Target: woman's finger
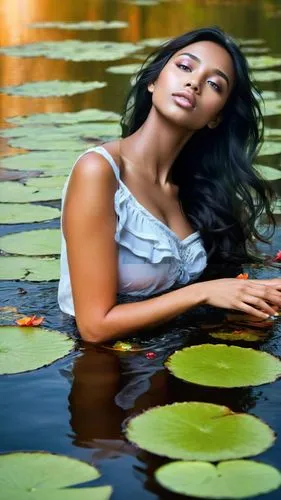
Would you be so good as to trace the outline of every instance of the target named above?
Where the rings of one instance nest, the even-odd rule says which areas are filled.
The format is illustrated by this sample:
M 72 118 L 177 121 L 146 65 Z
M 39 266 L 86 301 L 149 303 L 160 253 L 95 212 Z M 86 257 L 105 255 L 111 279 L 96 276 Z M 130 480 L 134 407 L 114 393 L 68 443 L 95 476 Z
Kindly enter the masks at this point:
M 262 298 L 250 295 L 247 295 L 243 297 L 243 302 L 252 305 L 259 310 L 263 311 L 263 312 L 273 316 L 276 312 L 274 308 L 273 308 L 266 302 Z

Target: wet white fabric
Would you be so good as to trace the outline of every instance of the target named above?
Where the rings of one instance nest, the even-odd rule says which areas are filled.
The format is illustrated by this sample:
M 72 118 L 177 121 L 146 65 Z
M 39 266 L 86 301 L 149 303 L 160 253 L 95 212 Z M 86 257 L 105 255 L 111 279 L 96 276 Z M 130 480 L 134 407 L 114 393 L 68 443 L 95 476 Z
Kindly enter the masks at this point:
M 118 245 L 118 271 L 119 281 L 118 292 L 132 296 L 141 296 L 145 297 L 165 291 L 171 287 L 184 285 L 198 278 L 206 266 L 207 262 L 207 256 L 198 230 L 182 240 L 167 226 L 148 211 L 145 207 L 140 204 L 121 180 L 118 166 L 104 147 L 100 146 L 88 150 L 79 156 L 73 168 L 81 157 L 90 151 L 94 151 L 104 156 L 111 166 L 118 181 L 118 188 L 115 194 L 114 204 L 117 217 L 115 240 Z M 67 257 L 66 242 L 61 228 L 60 280 L 58 290 L 58 302 L 61 310 L 75 317 Z M 72 169 L 62 191 L 62 212 L 67 187 Z

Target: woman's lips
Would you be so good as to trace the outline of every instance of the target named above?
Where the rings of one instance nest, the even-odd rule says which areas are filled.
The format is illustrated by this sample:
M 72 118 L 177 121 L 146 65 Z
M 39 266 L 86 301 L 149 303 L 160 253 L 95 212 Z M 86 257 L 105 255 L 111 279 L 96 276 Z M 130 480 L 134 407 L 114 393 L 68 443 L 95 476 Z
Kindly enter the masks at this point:
M 175 102 L 181 107 L 182 107 L 186 109 L 193 109 L 195 106 L 195 100 L 194 96 L 186 92 L 177 92 L 179 93 L 174 93 L 172 96 Z

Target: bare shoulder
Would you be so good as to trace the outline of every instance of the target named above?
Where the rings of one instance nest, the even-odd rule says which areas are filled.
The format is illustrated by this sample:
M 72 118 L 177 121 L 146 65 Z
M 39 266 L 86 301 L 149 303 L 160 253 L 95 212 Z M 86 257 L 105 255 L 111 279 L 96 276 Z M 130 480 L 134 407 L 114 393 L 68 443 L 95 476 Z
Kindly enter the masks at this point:
M 83 154 L 76 163 L 73 169 L 71 177 L 71 183 L 89 183 L 93 186 L 93 183 L 103 184 L 107 184 L 109 186 L 116 187 L 117 183 L 115 175 L 111 166 L 105 157 L 99 153 L 94 151 L 90 151 Z

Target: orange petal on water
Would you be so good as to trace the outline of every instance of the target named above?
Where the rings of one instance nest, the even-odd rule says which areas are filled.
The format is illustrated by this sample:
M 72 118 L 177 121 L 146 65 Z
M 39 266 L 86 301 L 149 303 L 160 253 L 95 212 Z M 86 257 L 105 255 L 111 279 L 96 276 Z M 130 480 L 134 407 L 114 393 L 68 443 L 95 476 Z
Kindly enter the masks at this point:
M 248 279 L 248 273 L 242 273 L 238 275 L 235 277 L 238 279 L 246 279 L 244 280 Z
M 281 249 L 280 249 L 273 258 L 272 260 L 276 262 L 281 262 Z
M 34 315 L 31 317 L 26 316 L 18 320 L 16 320 L 16 323 L 20 326 L 35 326 L 39 325 L 43 322 L 44 318 L 45 317 L 38 317 L 37 319 L 36 315 Z

